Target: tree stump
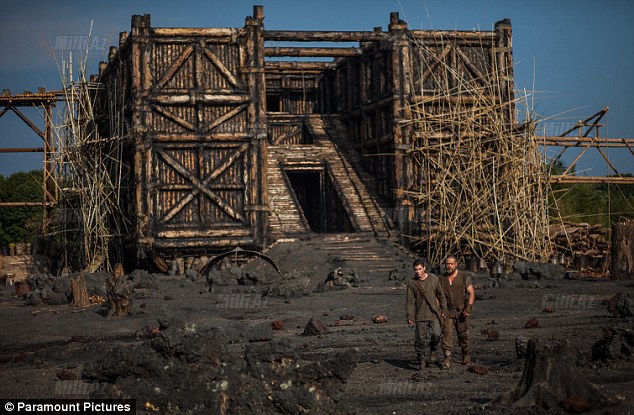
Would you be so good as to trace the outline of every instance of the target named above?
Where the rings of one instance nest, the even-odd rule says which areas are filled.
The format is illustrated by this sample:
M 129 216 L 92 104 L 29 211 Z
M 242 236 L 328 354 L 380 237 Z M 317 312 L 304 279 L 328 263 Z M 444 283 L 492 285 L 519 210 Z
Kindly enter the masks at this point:
M 497 398 L 494 402 L 502 404 L 508 404 L 519 407 L 538 407 L 548 410 L 564 405 L 571 397 L 576 399 L 580 397 L 590 402 L 593 407 L 607 403 L 608 399 L 591 383 L 587 381 L 577 368 L 575 354 L 567 341 L 555 341 L 550 344 L 545 344 L 537 340 L 531 339 L 528 344 L 525 364 L 521 380 L 514 390 Z
M 633 222 L 615 223 L 612 228 L 611 264 L 611 270 L 610 275 L 612 280 L 634 280 L 634 220 Z
M 72 302 L 71 304 L 76 307 L 87 307 L 90 303 L 87 287 L 85 279 L 83 272 L 80 272 L 77 278 L 71 278 Z
M 107 278 L 106 282 L 108 305 L 107 318 L 114 316 L 125 316 L 133 313 L 132 308 L 132 301 L 133 287 L 130 281 L 124 278 L 124 271 L 121 264 L 117 263 L 114 268 L 113 275 Z

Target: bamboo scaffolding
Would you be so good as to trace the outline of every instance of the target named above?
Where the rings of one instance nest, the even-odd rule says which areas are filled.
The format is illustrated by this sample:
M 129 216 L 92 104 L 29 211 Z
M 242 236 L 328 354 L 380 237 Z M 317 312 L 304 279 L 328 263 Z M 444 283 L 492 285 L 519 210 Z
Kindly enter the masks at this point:
M 412 54 L 418 54 L 419 83 L 412 86 L 411 123 L 415 133 L 409 154 L 414 164 L 414 187 L 405 195 L 416 203 L 419 236 L 411 236 L 432 263 L 439 263 L 447 254 L 453 254 L 464 260 L 475 257 L 489 261 L 498 260 L 509 263 L 516 259 L 532 261 L 548 259 L 551 251 L 548 234 L 547 193 L 549 189 L 548 180 L 531 119 L 532 111 L 526 106 L 525 122 L 520 126 L 517 112 L 527 100 L 513 97 L 512 73 L 509 77 L 508 58 L 482 41 L 480 55 L 489 56 L 485 67 L 468 69 L 473 65 L 458 48 L 452 38 L 445 38 L 439 35 L 430 40 L 413 37 Z M 435 88 L 423 88 L 426 78 L 433 82 Z M 466 67 L 455 64 L 459 58 Z M 468 70 L 473 76 L 465 76 Z
M 122 94 L 107 101 L 109 108 L 99 110 L 108 112 L 109 128 L 109 137 L 100 136 L 96 116 L 98 91 L 102 88 L 101 84 L 90 79 L 86 74 L 88 50 L 84 52 L 75 62 L 72 55 L 61 63 L 61 75 L 65 99 L 59 115 L 60 123 L 54 128 L 59 147 L 57 155 L 59 168 L 60 208 L 56 216 L 57 228 L 63 239 L 64 263 L 74 269 L 81 269 L 91 272 L 101 269 L 111 271 L 111 265 L 122 260 L 123 254 L 121 240 L 127 232 L 127 225 L 123 218 L 120 201 L 123 182 L 128 171 L 122 162 L 123 143 L 125 135 L 122 110 Z

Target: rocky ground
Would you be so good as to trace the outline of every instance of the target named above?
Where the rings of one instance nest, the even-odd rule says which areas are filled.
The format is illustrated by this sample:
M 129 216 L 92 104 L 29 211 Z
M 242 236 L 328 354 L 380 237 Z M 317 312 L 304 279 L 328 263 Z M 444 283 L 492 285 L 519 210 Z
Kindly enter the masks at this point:
M 276 245 L 268 254 L 281 266 L 282 276 L 258 259 L 240 269 L 216 271 L 206 277 L 190 271 L 187 275 L 167 275 L 136 272 L 128 276 L 134 287 L 134 314 L 107 319 L 104 304 L 80 308 L 52 304 L 67 283 L 41 277 L 36 282 L 37 293 L 28 301 L 16 297 L 13 287 L 0 287 L 0 398 L 78 398 L 92 396 L 137 398 L 138 413 L 321 413 L 366 414 L 463 413 L 566 413 L 562 406 L 523 408 L 492 403 L 498 397 L 514 389 L 520 381 L 525 362 L 517 356 L 517 345 L 532 339 L 565 339 L 578 352 L 571 363 L 607 397 L 606 402 L 592 402 L 588 413 L 625 414 L 634 412 L 634 361 L 631 355 L 634 345 L 631 319 L 609 312 L 609 301 L 617 294 L 634 294 L 634 283 L 599 280 L 570 280 L 553 268 L 522 265 L 506 278 L 493 280 L 486 274 L 473 275 L 478 293 L 471 325 L 473 368 L 461 365 L 458 351 L 450 371 L 431 367 L 419 373 L 414 365 L 413 328 L 405 323 L 405 279 L 410 277 L 408 259 L 398 257 L 404 265 L 395 272 L 370 272 L 318 254 L 305 242 Z M 99 276 L 88 277 L 91 295 L 106 295 Z M 387 317 L 387 322 L 374 323 L 376 315 Z

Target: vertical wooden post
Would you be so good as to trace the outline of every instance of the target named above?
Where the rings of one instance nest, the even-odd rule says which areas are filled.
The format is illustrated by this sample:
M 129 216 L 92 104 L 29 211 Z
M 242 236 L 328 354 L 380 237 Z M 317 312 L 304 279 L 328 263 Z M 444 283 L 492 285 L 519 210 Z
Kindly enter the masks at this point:
M 152 173 L 145 168 L 146 158 L 146 126 L 147 106 L 144 102 L 143 96 L 144 84 L 143 71 L 144 63 L 143 54 L 147 46 L 150 23 L 150 15 L 132 15 L 130 36 L 131 42 L 131 54 L 132 66 L 131 70 L 132 122 L 132 132 L 134 139 L 134 181 L 136 202 L 135 207 L 136 224 L 135 229 L 135 239 L 138 245 L 137 257 L 144 257 L 143 239 L 148 235 L 151 211 L 153 208 L 151 204 L 151 190 L 144 187 L 150 183 L 149 176 L 144 177 Z
M 392 44 L 391 62 L 392 70 L 392 120 L 393 148 L 394 152 L 393 161 L 393 205 L 395 209 L 395 216 L 394 221 L 398 226 L 401 233 L 409 233 L 408 225 L 410 221 L 404 220 L 412 215 L 411 203 L 405 196 L 405 191 L 410 188 L 411 174 L 411 162 L 406 151 L 410 148 L 411 134 L 411 128 L 408 122 L 411 118 L 409 104 L 411 100 L 411 76 L 412 72 L 410 56 L 410 44 L 407 35 L 408 24 L 400 20 L 398 12 L 391 12 L 390 17 L 389 31 Z
M 621 223 L 615 223 L 612 227 L 611 265 L 611 269 L 610 276 L 612 280 L 634 280 L 634 222 L 623 222 Z
M 245 19 L 246 47 L 247 85 L 250 102 L 248 109 L 248 128 L 251 139 L 250 145 L 249 172 L 251 183 L 251 188 L 248 194 L 249 220 L 254 232 L 254 239 L 262 249 L 266 247 L 267 241 L 266 235 L 268 226 L 268 193 L 266 160 L 267 156 L 267 142 L 266 95 L 264 49 L 264 14 L 262 5 L 256 5 L 253 9 L 253 16 L 249 16 Z
M 53 205 L 57 200 L 57 189 L 56 182 L 52 178 L 56 171 L 54 164 L 55 160 L 54 156 L 55 148 L 53 142 L 54 139 L 52 130 L 53 126 L 52 115 L 52 104 L 48 102 L 44 104 L 44 137 L 43 174 L 43 181 L 42 186 L 44 203 L 42 212 L 43 223 L 43 231 L 48 225 L 48 217 L 49 211 Z
M 514 123 L 514 81 L 513 68 L 512 45 L 512 28 L 510 19 L 505 19 L 495 23 L 495 46 L 496 52 L 492 55 L 497 57 L 493 67 L 498 69 L 498 76 L 500 99 L 502 103 L 508 103 L 507 114 L 509 123 Z

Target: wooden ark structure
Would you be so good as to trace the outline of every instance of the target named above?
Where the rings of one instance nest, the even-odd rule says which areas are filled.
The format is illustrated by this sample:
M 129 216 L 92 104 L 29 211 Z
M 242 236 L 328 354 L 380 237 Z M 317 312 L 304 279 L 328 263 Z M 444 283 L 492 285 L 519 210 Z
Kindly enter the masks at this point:
M 118 136 L 123 142 L 122 167 L 130 170 L 122 184 L 121 209 L 131 231 L 126 245 L 135 247 L 139 258 L 151 251 L 168 256 L 227 250 L 235 246 L 262 249 L 277 239 L 311 233 L 364 232 L 392 238 L 415 233 L 417 201 L 411 195 L 424 188 L 416 159 L 411 153 L 421 133 L 421 126 L 412 122 L 414 109 L 442 105 L 447 99 L 460 100 L 459 91 L 450 98 L 428 99 L 438 87 L 457 88 L 460 79 L 487 79 L 495 67 L 495 76 L 505 80 L 502 89 L 497 83 L 496 100 L 508 103 L 508 122 L 512 122 L 513 99 L 511 29 L 509 20 L 498 22 L 493 31 L 413 31 L 393 12 L 387 30 L 335 32 L 265 30 L 263 8 L 256 5 L 242 28 L 152 28 L 149 15 L 133 16 L 131 32 L 121 34 L 119 48 L 111 48 L 109 62 L 101 64 L 96 80 L 102 84 L 95 109 L 101 137 Z M 112 132 L 112 116 L 119 117 L 119 133 Z M 323 42 L 323 47 L 304 47 L 302 42 Z

